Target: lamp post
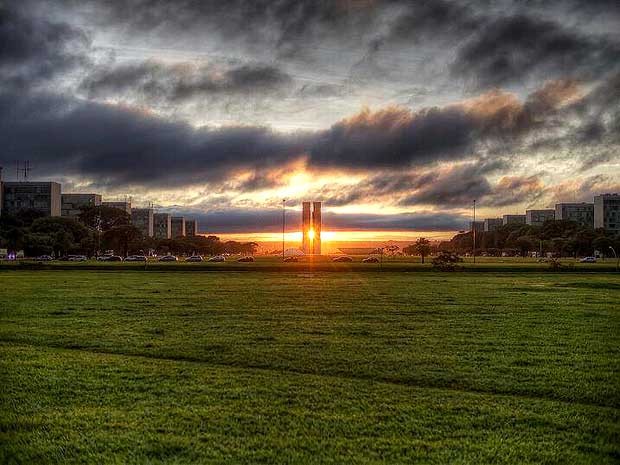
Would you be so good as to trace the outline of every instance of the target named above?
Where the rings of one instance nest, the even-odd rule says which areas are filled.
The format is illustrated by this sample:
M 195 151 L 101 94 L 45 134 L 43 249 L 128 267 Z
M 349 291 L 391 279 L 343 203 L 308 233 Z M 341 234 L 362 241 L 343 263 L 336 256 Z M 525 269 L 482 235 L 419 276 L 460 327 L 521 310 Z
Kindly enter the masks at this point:
M 619 271 L 620 267 L 620 260 L 615 250 L 612 246 L 609 246 L 609 250 L 610 248 L 614 254 L 614 256 L 616 259 L 616 271 Z
M 282 259 L 284 262 L 285 256 L 285 205 L 286 199 L 283 199 L 282 202 Z

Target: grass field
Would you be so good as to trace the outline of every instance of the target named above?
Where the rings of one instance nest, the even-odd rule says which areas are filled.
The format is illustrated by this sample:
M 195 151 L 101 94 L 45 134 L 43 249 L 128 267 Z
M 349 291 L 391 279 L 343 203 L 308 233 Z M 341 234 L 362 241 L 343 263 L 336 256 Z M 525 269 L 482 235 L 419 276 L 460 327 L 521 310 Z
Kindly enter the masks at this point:
M 612 273 L 501 273 L 279 272 L 215 272 L 117 271 L 94 270 L 0 271 L 0 463 L 390 463 L 618 463 L 620 459 L 620 276 Z

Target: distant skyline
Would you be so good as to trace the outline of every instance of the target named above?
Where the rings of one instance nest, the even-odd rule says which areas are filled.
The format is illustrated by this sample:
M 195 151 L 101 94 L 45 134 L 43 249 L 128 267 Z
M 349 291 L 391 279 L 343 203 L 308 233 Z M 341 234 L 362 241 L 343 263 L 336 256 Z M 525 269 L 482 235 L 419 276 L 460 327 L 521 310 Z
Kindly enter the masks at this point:
M 448 1 L 368 0 L 203 0 L 116 0 L 25 0 L 0 3 L 0 131 L 3 146 L 0 157 L 5 180 L 13 180 L 15 160 L 32 162 L 31 178 L 61 181 L 64 192 L 97 192 L 108 198 L 129 195 L 138 206 L 151 202 L 157 208 L 194 217 L 210 231 L 235 235 L 272 234 L 281 229 L 281 201 L 286 197 L 290 210 L 287 221 L 293 229 L 303 200 L 323 200 L 325 231 L 350 231 L 378 237 L 444 233 L 462 230 L 471 218 L 471 202 L 477 199 L 477 219 L 550 207 L 558 202 L 591 201 L 595 194 L 620 191 L 620 4 L 615 0 Z

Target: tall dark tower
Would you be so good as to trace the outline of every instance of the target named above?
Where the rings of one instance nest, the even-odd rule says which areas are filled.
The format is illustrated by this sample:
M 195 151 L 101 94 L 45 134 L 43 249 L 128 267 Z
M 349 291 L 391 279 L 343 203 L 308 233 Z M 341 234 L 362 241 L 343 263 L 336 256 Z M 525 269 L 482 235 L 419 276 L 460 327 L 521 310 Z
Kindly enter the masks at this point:
M 312 253 L 316 255 L 321 255 L 321 229 L 322 225 L 321 210 L 321 202 L 319 201 L 317 202 L 313 202 L 312 225 L 313 230 L 314 234 L 312 245 L 313 249 Z
M 302 202 L 302 249 L 305 254 L 311 254 L 311 243 L 310 232 L 312 228 L 311 213 L 311 202 Z

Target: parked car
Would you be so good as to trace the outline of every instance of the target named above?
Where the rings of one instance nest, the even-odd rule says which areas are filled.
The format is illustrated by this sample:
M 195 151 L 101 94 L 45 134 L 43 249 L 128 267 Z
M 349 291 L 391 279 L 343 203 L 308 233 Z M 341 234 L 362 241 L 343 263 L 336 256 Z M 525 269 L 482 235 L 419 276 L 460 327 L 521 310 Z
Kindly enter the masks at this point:
M 298 262 L 299 260 L 299 258 L 295 256 L 287 256 L 289 257 L 285 257 L 283 261 L 286 262 Z
M 38 257 L 37 256 L 36 260 L 41 261 L 52 261 L 53 259 L 54 258 L 49 255 L 42 255 Z
M 201 262 L 203 261 L 203 257 L 199 255 L 193 255 L 185 259 L 186 262 Z
M 596 257 L 590 256 L 586 257 L 583 257 L 583 258 L 579 260 L 579 262 L 584 263 L 596 263 L 597 261 Z
M 250 256 L 245 256 L 240 258 L 236 261 L 241 262 L 253 262 L 255 261 L 254 257 Z
M 122 262 L 123 260 L 124 259 L 120 256 L 116 255 L 111 255 L 113 256 L 108 256 L 105 261 L 116 262 Z
M 162 256 L 158 261 L 163 262 L 174 262 L 178 261 L 178 258 L 176 256 L 170 255 L 164 255 L 166 256 Z
M 353 260 L 351 257 L 347 256 L 337 256 L 339 257 L 335 257 L 331 260 L 334 262 L 353 262 Z
M 77 262 L 87 261 L 89 259 L 84 255 L 72 255 L 68 257 L 68 261 L 72 261 Z
M 126 263 L 127 261 L 132 262 L 145 262 L 147 261 L 147 257 L 143 255 L 131 255 L 125 258 Z
M 376 257 L 367 257 L 362 260 L 363 263 L 379 263 L 379 259 Z
M 207 260 L 210 262 L 223 262 L 225 261 L 225 257 L 222 255 L 218 255 L 211 257 Z
M 99 261 L 106 261 L 113 255 L 111 255 L 105 254 L 107 255 L 102 255 L 97 257 L 96 260 Z

